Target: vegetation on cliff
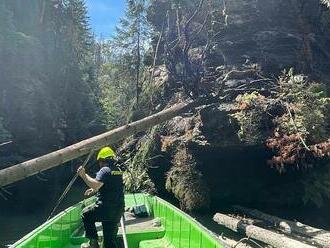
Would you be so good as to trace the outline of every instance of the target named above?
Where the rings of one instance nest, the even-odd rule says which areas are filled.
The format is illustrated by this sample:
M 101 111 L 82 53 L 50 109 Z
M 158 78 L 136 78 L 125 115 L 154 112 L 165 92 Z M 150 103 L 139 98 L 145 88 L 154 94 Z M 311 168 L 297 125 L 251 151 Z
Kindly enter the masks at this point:
M 151 46 L 145 54 L 146 58 L 152 55 L 152 59 L 144 59 L 145 77 L 141 82 L 143 90 L 141 98 L 149 99 L 147 110 L 140 111 L 140 115 L 146 115 L 179 101 L 200 98 L 214 99 L 211 105 L 201 106 L 198 110 L 164 126 L 161 132 L 160 143 L 167 169 L 155 179 L 167 178 L 164 187 L 176 197 L 183 208 L 191 210 L 207 207 L 209 200 L 242 201 L 278 205 L 309 203 L 313 202 L 320 206 L 322 202 L 328 195 L 327 178 L 329 150 L 329 100 L 327 94 L 329 76 L 326 67 L 328 49 L 322 45 L 329 35 L 318 30 L 323 29 L 329 10 L 321 10 L 321 5 L 313 1 L 301 2 L 268 1 L 262 4 L 247 2 L 243 0 L 233 2 L 221 1 L 166 1 L 154 0 L 147 7 L 149 25 L 153 28 Z M 228 151 L 233 154 L 236 149 L 248 150 L 253 149 L 265 155 L 262 161 L 254 162 L 255 166 L 245 169 L 243 152 L 241 168 L 243 175 L 246 170 L 256 171 L 249 186 L 244 190 L 230 180 L 219 189 L 212 185 L 213 177 L 235 177 L 235 173 L 228 171 L 224 167 L 221 175 L 221 162 L 230 158 L 218 158 L 210 164 L 207 156 L 215 157 L 217 152 Z M 148 94 L 150 88 L 159 88 L 162 92 L 162 98 L 154 98 Z M 265 175 L 269 174 L 268 183 L 258 179 L 258 166 Z M 134 138 L 137 143 L 150 135 L 148 133 Z M 155 171 L 146 165 L 149 176 L 154 179 Z M 151 158 L 146 151 L 142 160 Z M 181 151 L 185 151 L 186 156 L 177 157 Z M 136 161 L 140 161 L 141 152 L 138 152 Z M 247 181 L 242 175 L 241 182 Z M 218 171 L 212 174 L 207 170 Z M 310 32 L 314 32 L 313 39 Z M 195 189 L 194 194 L 189 191 Z

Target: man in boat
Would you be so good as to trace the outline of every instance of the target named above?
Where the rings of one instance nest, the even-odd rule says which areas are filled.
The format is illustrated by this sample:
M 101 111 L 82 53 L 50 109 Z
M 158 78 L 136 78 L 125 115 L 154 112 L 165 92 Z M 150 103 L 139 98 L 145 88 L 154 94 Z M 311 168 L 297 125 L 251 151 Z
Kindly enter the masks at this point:
M 95 193 L 97 198 L 96 203 L 93 205 L 85 208 L 82 213 L 82 218 L 85 230 L 86 236 L 89 240 L 89 243 L 85 243 L 80 246 L 83 248 L 99 248 L 97 231 L 96 229 L 95 222 L 102 222 L 104 242 L 104 248 L 118 248 L 117 240 L 118 224 L 124 211 L 124 195 L 122 173 L 117 167 L 115 163 L 115 152 L 109 147 L 104 147 L 99 152 L 97 156 L 97 160 L 101 169 L 96 173 L 96 177 L 94 179 L 86 173 L 84 168 L 80 166 L 77 171 L 79 175 L 90 188 L 86 190 L 85 195 L 89 196 Z

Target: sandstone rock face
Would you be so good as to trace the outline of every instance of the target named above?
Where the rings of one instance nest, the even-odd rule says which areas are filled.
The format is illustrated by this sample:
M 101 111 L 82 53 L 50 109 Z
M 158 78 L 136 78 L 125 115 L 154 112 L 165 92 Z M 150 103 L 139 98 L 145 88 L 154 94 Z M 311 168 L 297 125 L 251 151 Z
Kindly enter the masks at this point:
M 315 68 L 320 68 L 324 70 L 330 67 L 329 57 L 330 47 L 325 45 L 329 42 L 330 34 L 323 31 L 328 26 L 324 20 L 328 18 L 329 10 L 325 9 L 318 1 L 312 0 L 265 0 L 261 1 L 257 0 L 238 0 L 232 1 L 222 0 L 225 7 L 226 20 L 227 25 L 219 37 L 217 46 L 222 52 L 224 56 L 224 63 L 228 65 L 238 65 L 248 62 L 260 64 L 265 72 L 275 73 L 284 68 L 293 67 L 300 71 L 309 71 Z
M 165 172 L 156 176 L 166 179 L 168 191 L 173 193 L 183 208 L 192 209 L 206 207 L 209 198 L 214 202 L 234 202 L 284 205 L 291 203 L 299 205 L 298 197 L 292 197 L 293 201 L 289 202 L 288 198 L 295 193 L 284 195 L 282 190 L 287 184 L 292 189 L 296 187 L 295 181 L 301 177 L 295 173 L 282 175 L 265 163 L 272 156 L 271 151 L 267 150 L 261 140 L 269 137 L 271 130 L 263 130 L 262 138 L 254 142 L 242 142 L 237 135 L 239 126 L 230 116 L 236 107 L 229 103 L 234 101 L 235 97 L 243 91 L 231 92 L 233 88 L 245 89 L 246 84 L 252 88 L 257 88 L 261 93 L 266 92 L 269 82 L 260 80 L 260 73 L 270 78 L 277 77 L 282 70 L 292 67 L 299 73 L 305 73 L 325 82 L 330 82 L 330 10 L 321 5 L 318 0 L 210 0 L 204 2 L 209 15 L 212 19 L 208 25 L 208 31 L 202 31 L 191 46 L 188 54 L 192 69 L 203 74 L 200 85 L 205 91 L 204 97 L 221 92 L 231 95 L 226 104 L 203 106 L 195 112 L 188 115 L 175 118 L 164 125 L 161 137 L 161 150 L 166 156 L 168 165 Z M 153 0 L 152 5 L 152 13 L 149 17 L 155 27 L 160 33 L 164 19 L 170 28 L 168 38 L 171 42 L 176 33 L 176 8 L 172 1 L 162 0 Z M 183 79 L 166 76 L 156 70 L 154 85 L 161 77 L 171 82 L 171 92 L 176 91 L 176 96 L 169 96 L 168 106 L 187 97 L 179 88 L 185 83 Z M 198 14 L 194 20 L 193 27 L 200 27 L 205 18 L 205 14 Z M 184 4 L 197 6 L 200 0 L 182 1 Z M 201 197 L 201 190 L 192 193 L 197 185 L 205 191 L 205 198 Z M 204 55 L 203 50 L 209 37 L 213 37 Z M 166 10 L 158 14 L 156 9 L 167 9 L 169 20 L 165 16 Z M 185 20 L 193 13 L 193 9 L 181 18 Z M 163 63 L 167 64 L 169 56 L 165 53 Z M 183 65 L 178 61 L 174 60 L 175 68 Z M 169 83 L 163 80 L 161 84 Z M 181 151 L 186 151 L 183 157 Z M 179 42 L 176 49 L 182 44 Z M 159 51 L 165 51 L 164 47 Z

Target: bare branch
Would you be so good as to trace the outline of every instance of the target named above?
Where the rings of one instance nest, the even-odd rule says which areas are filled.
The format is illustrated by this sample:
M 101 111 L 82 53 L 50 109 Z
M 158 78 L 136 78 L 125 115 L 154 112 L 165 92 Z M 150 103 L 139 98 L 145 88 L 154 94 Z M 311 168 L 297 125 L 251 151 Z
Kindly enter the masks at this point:
M 185 26 L 185 30 L 187 30 L 191 22 L 195 17 L 198 13 L 202 6 L 204 2 L 204 0 L 201 0 L 198 6 L 192 16 L 190 17 Z
M 46 1 L 42 1 L 42 6 L 41 13 L 39 21 L 41 24 L 43 23 L 45 14 L 46 5 Z
M 177 21 L 176 19 L 177 31 L 178 37 L 180 40 L 181 34 L 181 27 L 180 29 L 181 18 L 179 10 L 179 8 L 177 5 L 176 12 L 176 17 Z
M 158 42 L 157 43 L 154 57 L 153 61 L 153 65 L 152 72 L 150 78 L 149 83 L 151 83 L 153 78 L 156 62 L 158 54 L 159 47 L 163 34 L 165 23 L 163 23 L 161 32 L 159 36 Z
M 5 196 L 8 195 L 12 196 L 13 194 L 7 190 L 3 188 L 0 187 L 0 197 L 1 197 L 5 200 L 7 201 L 9 199 Z
M 184 38 L 185 40 L 184 51 L 186 54 L 189 49 L 191 44 L 189 40 L 188 30 L 190 25 L 192 21 L 198 13 L 202 7 L 204 2 L 204 0 L 201 0 L 198 6 L 195 10 L 194 12 L 185 25 L 184 30 Z
M 8 199 L 1 191 L 0 193 L 0 197 L 4 199 L 6 202 Z
M 0 188 L 3 192 L 7 194 L 12 196 L 14 194 L 4 188 Z
M 149 161 L 153 160 L 157 158 L 164 157 L 163 155 L 157 155 L 152 157 L 151 157 L 145 160 L 145 161 Z
M 10 141 L 6 142 L 2 143 L 1 142 L 0 147 L 3 146 L 7 145 L 12 143 L 14 141 Z
M 227 13 L 226 0 L 223 0 L 223 9 L 222 13 L 225 19 L 225 25 L 228 26 L 228 19 L 229 15 Z
M 239 247 L 237 246 L 245 241 L 248 241 L 261 248 L 263 248 L 263 246 L 262 246 L 255 241 L 251 239 L 249 238 L 251 237 L 247 237 L 240 239 L 235 245 L 233 248 Z
M 204 28 L 209 18 L 209 14 L 208 14 L 205 19 L 201 27 L 194 35 L 191 40 L 194 41 L 200 33 Z

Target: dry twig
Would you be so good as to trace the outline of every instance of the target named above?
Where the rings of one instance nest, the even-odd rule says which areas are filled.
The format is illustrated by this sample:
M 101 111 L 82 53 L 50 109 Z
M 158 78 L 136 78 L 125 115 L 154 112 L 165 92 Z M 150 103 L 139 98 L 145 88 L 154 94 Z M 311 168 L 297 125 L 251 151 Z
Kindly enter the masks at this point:
M 235 244 L 236 245 L 232 248 L 236 248 L 239 244 L 245 242 L 243 241 L 248 241 L 261 248 L 263 248 L 263 246 L 262 246 L 255 241 L 251 239 L 249 238 L 251 237 L 246 237 L 241 239 Z

